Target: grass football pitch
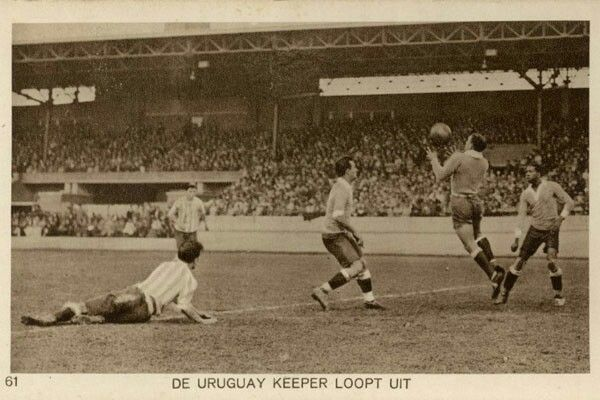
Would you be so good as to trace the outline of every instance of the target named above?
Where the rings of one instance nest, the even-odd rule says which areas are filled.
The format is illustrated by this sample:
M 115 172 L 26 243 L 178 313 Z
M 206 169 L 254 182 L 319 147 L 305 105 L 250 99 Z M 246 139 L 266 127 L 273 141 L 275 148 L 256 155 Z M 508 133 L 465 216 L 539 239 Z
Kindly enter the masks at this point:
M 124 287 L 144 279 L 159 263 L 174 257 L 170 252 L 102 251 L 29 251 L 13 250 L 12 254 L 11 371 L 23 373 L 421 373 L 586 373 L 590 371 L 589 350 L 588 260 L 559 260 L 564 273 L 564 292 L 568 301 L 564 307 L 553 307 L 550 282 L 543 258 L 532 260 L 513 290 L 508 305 L 499 307 L 492 304 L 484 275 L 470 258 L 442 257 L 369 256 L 368 260 L 376 295 L 387 308 L 384 312 L 363 309 L 358 286 L 353 281 L 332 295 L 332 310 L 324 313 L 310 298 L 311 289 L 331 277 L 337 269 L 335 260 L 324 254 L 206 253 L 194 273 L 199 283 L 194 302 L 199 309 L 214 311 L 219 321 L 213 325 L 197 325 L 169 313 L 146 324 L 114 325 L 70 325 L 46 328 L 28 327 L 20 324 L 20 315 L 53 310 L 70 300 L 80 300 Z M 509 265 L 510 259 L 501 259 L 502 265 Z

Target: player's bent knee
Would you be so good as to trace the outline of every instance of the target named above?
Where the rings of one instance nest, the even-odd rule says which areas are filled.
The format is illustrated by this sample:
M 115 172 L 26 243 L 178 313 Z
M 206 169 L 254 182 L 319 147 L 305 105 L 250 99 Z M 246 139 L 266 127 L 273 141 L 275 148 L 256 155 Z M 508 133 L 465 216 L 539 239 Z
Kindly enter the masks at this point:
M 362 266 L 363 270 L 367 269 L 367 265 L 366 261 L 364 257 L 361 257 L 360 261 L 362 264 Z
M 514 274 L 518 276 L 522 271 L 527 261 L 526 259 L 523 259 L 519 257 L 509 268 L 510 271 Z
M 522 270 L 524 263 L 522 264 L 512 265 L 509 267 L 509 271 L 514 275 L 516 276 L 520 276 L 522 274 Z
M 371 277 L 370 271 L 365 267 L 358 275 L 357 278 L 359 280 L 363 280 L 370 279 Z
M 343 271 L 348 280 L 356 277 L 363 269 L 363 264 L 360 260 L 356 260 L 358 261 L 353 262 L 349 267 L 344 270 Z
M 466 251 L 473 257 L 477 254 L 482 250 L 477 243 L 473 240 L 469 240 L 467 241 L 463 241 L 463 245 Z
M 560 267 L 556 267 L 555 271 L 549 270 L 549 276 L 552 277 L 557 277 L 562 276 L 563 272 L 561 268 Z
M 471 257 L 474 259 L 478 256 L 479 253 L 483 251 L 480 247 L 476 246 L 473 246 L 475 247 L 471 250 L 470 251 L 468 250 Z

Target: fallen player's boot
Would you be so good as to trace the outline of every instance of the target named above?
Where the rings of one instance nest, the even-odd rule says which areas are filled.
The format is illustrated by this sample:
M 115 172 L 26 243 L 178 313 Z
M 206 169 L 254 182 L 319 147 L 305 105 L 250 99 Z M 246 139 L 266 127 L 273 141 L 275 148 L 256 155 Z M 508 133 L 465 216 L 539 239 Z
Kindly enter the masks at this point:
M 364 307 L 367 309 L 376 310 L 385 310 L 385 307 L 378 303 L 378 302 L 374 300 L 372 301 L 368 301 L 364 303 Z
M 329 308 L 326 297 L 327 297 L 327 295 L 323 290 L 322 288 L 315 288 L 312 293 L 311 296 L 313 299 L 319 303 L 324 311 L 328 310 Z
M 21 322 L 26 325 L 43 326 L 52 326 L 58 324 L 55 316 L 51 314 L 47 315 L 37 316 L 28 316 L 26 315 L 21 317 Z

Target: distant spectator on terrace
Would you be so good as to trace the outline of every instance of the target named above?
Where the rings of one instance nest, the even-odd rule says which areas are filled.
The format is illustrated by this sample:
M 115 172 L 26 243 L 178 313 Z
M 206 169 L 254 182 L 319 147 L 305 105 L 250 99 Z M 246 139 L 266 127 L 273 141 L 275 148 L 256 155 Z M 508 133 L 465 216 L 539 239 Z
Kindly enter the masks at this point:
M 147 237 L 153 237 L 155 238 L 160 237 L 164 237 L 165 234 L 163 228 L 162 224 L 158 218 L 153 216 L 149 232 L 148 233 Z
M 128 218 L 122 230 L 122 232 L 123 236 L 128 237 L 132 237 L 136 235 L 136 228 L 131 218 Z

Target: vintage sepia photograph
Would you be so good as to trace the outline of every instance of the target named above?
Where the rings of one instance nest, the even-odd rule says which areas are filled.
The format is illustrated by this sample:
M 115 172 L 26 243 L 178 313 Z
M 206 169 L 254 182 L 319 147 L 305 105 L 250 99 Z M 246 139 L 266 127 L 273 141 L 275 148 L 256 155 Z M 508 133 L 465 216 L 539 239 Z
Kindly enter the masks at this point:
M 196 390 L 239 389 L 375 389 L 375 383 L 409 391 L 411 376 L 463 374 L 534 375 L 590 374 L 590 20 L 575 19 L 434 21 L 425 17 L 422 22 L 253 22 L 35 23 L 14 21 L 11 25 L 10 232 L 10 373 L 21 379 L 30 374 L 188 374 Z M 168 389 L 181 389 L 186 383 L 176 378 Z M 263 373 L 276 378 L 260 382 Z

